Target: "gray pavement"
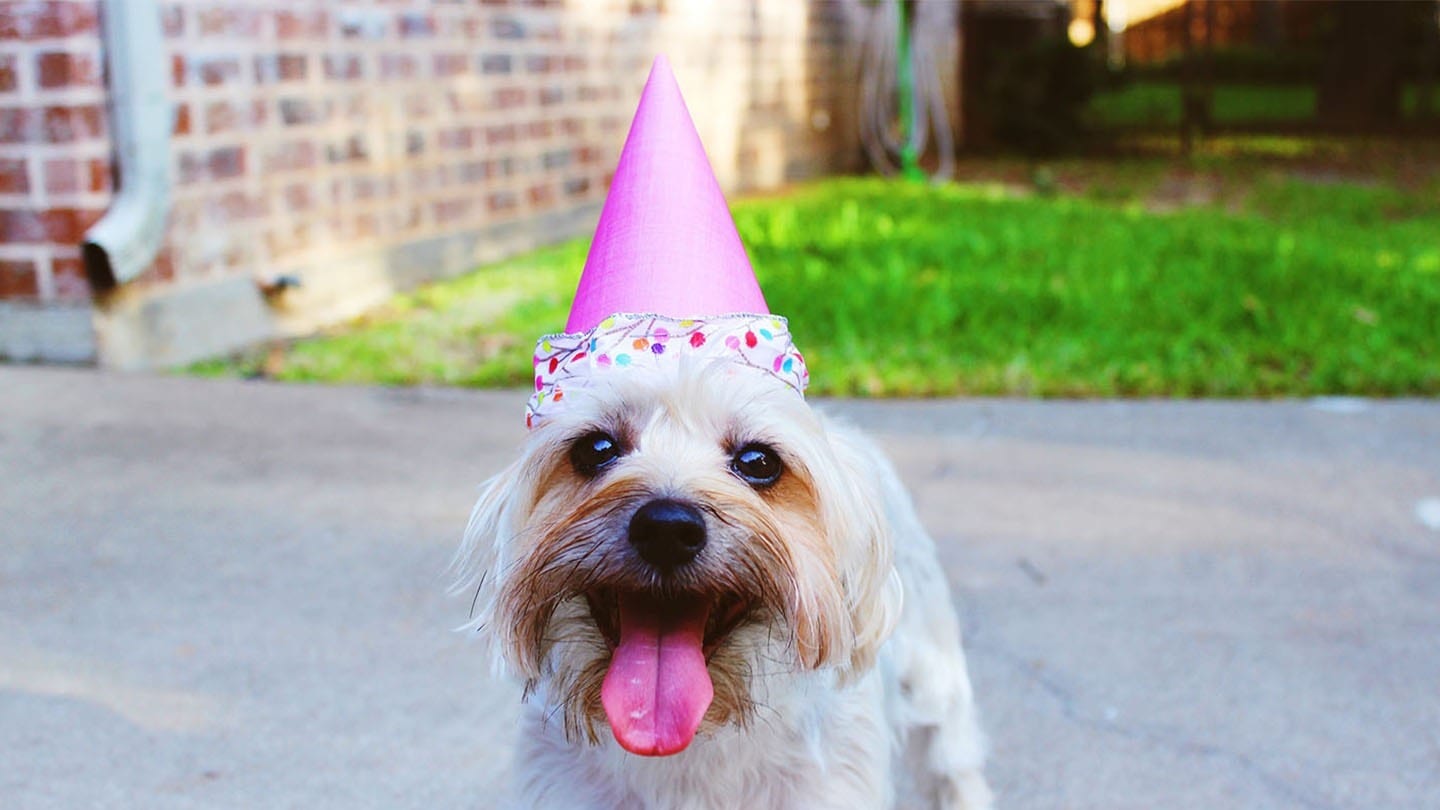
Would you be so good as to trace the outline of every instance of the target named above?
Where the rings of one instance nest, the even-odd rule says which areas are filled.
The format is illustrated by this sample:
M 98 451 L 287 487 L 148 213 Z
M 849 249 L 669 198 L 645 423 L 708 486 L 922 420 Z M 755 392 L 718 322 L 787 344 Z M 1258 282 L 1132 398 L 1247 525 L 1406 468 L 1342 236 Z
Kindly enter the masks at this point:
M 507 761 L 517 690 L 491 681 L 473 643 L 450 629 L 464 622 L 468 602 L 446 596 L 444 571 L 480 481 L 507 459 L 520 438 L 521 394 L 309 387 L 0 366 L 0 808 L 490 808 Z M 830 404 L 878 433 L 912 487 L 963 603 L 976 690 L 994 746 L 990 773 L 1003 808 L 1440 808 L 1440 403 L 1338 401 L 1275 403 L 1052 403 L 989 401 Z

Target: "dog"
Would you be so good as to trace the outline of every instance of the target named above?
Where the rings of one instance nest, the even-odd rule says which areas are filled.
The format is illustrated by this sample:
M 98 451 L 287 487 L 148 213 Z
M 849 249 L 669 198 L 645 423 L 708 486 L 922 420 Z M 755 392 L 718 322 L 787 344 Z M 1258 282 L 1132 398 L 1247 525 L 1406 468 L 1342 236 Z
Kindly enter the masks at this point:
M 675 363 L 600 377 L 581 391 L 566 391 L 568 408 L 533 426 L 517 460 L 484 487 L 456 558 L 457 589 L 475 597 L 474 624 L 502 671 L 523 681 L 525 700 L 509 807 L 605 810 L 852 808 L 986 810 L 992 801 L 982 770 L 984 751 L 953 602 L 934 548 L 891 464 L 856 428 L 819 412 L 773 375 L 683 358 Z

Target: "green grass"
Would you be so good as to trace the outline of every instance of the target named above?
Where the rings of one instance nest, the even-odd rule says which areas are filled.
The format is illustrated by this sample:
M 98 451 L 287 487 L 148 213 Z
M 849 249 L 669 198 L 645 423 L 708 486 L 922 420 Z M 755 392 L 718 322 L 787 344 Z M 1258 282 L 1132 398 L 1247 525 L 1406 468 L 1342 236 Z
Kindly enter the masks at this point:
M 1051 396 L 1265 396 L 1327 394 L 1440 395 L 1440 196 L 1433 187 L 1407 192 L 1392 186 L 1290 181 L 1277 174 L 1252 183 L 1239 200 L 1152 214 L 1140 194 L 1116 201 L 1083 196 L 1020 196 L 984 185 L 929 187 L 871 179 L 833 180 L 734 205 L 736 219 L 773 311 L 789 316 L 819 393 L 918 396 L 961 393 Z M 534 338 L 561 327 L 586 249 L 579 241 L 540 251 L 399 297 L 386 309 L 324 337 L 296 342 L 277 357 L 253 356 L 195 368 L 208 374 L 267 373 L 280 379 L 414 384 L 525 385 Z
M 1316 113 L 1316 88 L 1309 85 L 1265 85 L 1217 84 L 1214 89 L 1212 114 L 1215 124 L 1261 123 L 1304 123 L 1314 120 Z M 1091 123 L 1103 127 L 1126 126 L 1177 126 L 1181 115 L 1181 91 L 1178 83 L 1159 81 L 1134 81 L 1120 88 L 1097 94 L 1091 102 L 1089 113 Z M 1415 86 L 1405 87 L 1401 108 L 1406 118 L 1416 117 L 1421 89 Z M 1432 110 L 1440 110 L 1440 87 L 1433 91 Z

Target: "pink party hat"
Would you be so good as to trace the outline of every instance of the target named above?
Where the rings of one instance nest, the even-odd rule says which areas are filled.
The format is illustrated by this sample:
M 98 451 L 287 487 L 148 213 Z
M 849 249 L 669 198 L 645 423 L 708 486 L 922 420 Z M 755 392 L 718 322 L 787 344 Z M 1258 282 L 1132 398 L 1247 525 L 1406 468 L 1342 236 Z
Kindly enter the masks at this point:
M 724 199 L 666 58 L 657 57 L 643 92 L 592 243 L 564 333 L 542 336 L 533 357 L 535 390 L 527 406 L 526 423 L 531 427 L 564 410 L 599 377 L 618 370 L 665 366 L 682 357 L 723 364 L 727 374 L 745 368 L 773 376 L 802 396 L 809 378 L 803 358 L 793 344 L 785 318 L 770 314 Z
M 725 200 L 666 57 L 660 55 L 654 62 L 619 161 L 584 268 L 565 331 L 572 333 L 589 330 L 615 313 L 651 313 L 675 317 L 697 317 L 733 313 L 769 313 Z

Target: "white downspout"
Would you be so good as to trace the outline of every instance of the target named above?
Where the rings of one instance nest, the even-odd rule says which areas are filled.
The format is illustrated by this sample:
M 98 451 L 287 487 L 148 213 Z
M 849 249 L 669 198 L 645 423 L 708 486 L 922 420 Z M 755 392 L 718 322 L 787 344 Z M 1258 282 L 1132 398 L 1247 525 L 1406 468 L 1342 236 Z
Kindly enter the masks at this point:
M 81 245 L 87 273 L 97 292 L 103 292 L 136 277 L 154 261 L 163 240 L 170 203 L 171 174 L 169 141 L 172 128 L 172 110 L 167 96 L 169 71 L 157 0 L 103 0 L 103 40 L 107 62 L 111 126 L 117 163 L 118 193 L 106 214 L 87 232 Z

